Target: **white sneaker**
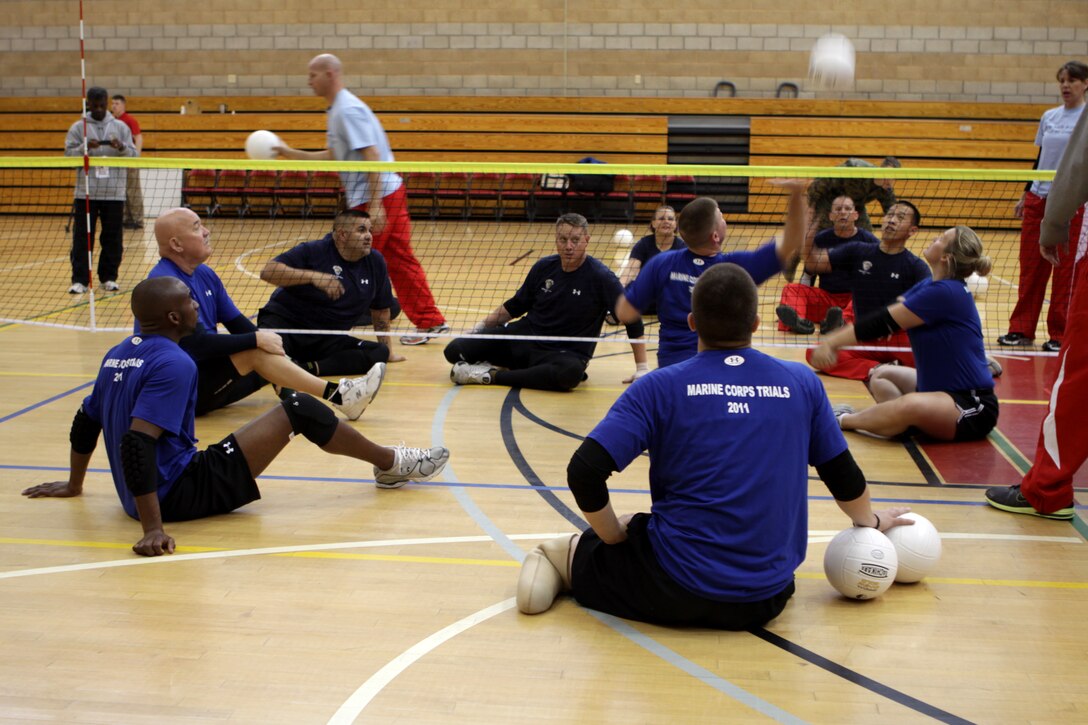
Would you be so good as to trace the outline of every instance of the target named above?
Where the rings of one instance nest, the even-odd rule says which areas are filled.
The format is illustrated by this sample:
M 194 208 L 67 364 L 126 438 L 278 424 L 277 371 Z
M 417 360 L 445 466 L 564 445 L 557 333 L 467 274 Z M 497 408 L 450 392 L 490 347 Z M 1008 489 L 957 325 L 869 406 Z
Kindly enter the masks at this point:
M 483 385 L 491 384 L 494 369 L 489 362 L 475 363 L 476 364 L 460 361 L 453 365 L 450 374 L 451 381 L 458 385 L 480 384 Z
M 120 288 L 117 282 L 113 280 L 110 280 L 103 282 L 101 286 L 104 291 L 108 291 L 112 292 L 119 291 Z
M 400 344 L 412 346 L 426 344 L 431 339 L 428 335 L 436 335 L 449 332 L 451 328 L 445 323 L 428 328 L 417 328 L 416 333 L 411 335 L 402 336 L 400 339 Z
M 88 290 L 87 286 L 81 283 L 76 282 L 72 284 L 68 289 L 68 294 L 85 294 Z
M 376 396 L 383 381 L 386 367 L 385 363 L 380 362 L 375 364 L 365 376 L 351 379 L 347 378 L 341 379 L 337 390 L 340 394 L 342 401 L 338 406 L 349 420 L 357 420 L 363 413 Z
M 422 482 L 430 480 L 439 474 L 447 464 L 450 455 L 448 449 L 439 446 L 427 449 L 407 447 L 403 445 L 394 446 L 395 463 L 388 469 L 383 470 L 374 465 L 375 484 L 378 488 L 389 489 L 399 488 L 410 481 Z

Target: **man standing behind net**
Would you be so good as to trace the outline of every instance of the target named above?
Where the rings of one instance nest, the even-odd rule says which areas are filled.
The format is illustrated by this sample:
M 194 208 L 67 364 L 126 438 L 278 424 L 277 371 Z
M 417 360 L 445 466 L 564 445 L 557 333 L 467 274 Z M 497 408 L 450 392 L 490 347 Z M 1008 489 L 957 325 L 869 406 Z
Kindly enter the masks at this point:
M 418 345 L 428 342 L 431 335 L 448 332 L 449 328 L 435 302 L 422 267 L 411 249 L 411 230 L 406 191 L 402 180 L 397 174 L 389 172 L 340 173 L 349 207 L 369 212 L 374 227 L 374 248 L 386 257 L 389 274 L 405 313 L 416 327 L 416 333 L 401 338 L 401 344 Z M 341 61 L 332 54 L 321 54 L 309 62 L 309 84 L 315 94 L 327 99 L 327 149 L 315 152 L 300 151 L 285 145 L 275 148 L 280 155 L 291 159 L 390 162 L 394 159 L 387 137 L 379 121 L 368 106 L 344 87 Z
M 363 310 L 370 315 L 375 332 L 388 332 L 393 299 L 385 263 L 380 253 L 372 250 L 371 220 L 365 212 L 346 210 L 336 216 L 332 232 L 321 239 L 300 244 L 270 260 L 260 272 L 261 279 L 278 287 L 258 315 L 258 325 L 264 329 L 334 330 L 347 331 L 354 327 Z M 284 350 L 295 363 L 317 376 L 356 375 L 369 371 L 375 364 L 405 360 L 403 356 L 391 354 L 388 336 L 381 336 L 378 343 L 345 335 L 317 334 L 282 334 Z
M 117 281 L 123 254 L 123 213 L 126 190 L 126 169 L 96 166 L 91 168 L 89 179 L 83 168 L 78 171 L 73 209 L 74 217 L 71 257 L 72 274 L 69 294 L 86 294 L 90 281 L 89 241 L 93 250 L 95 226 L 101 224 L 99 261 L 97 271 L 103 290 L 116 292 L 119 288 Z M 109 96 L 106 88 L 90 87 L 86 94 L 87 115 L 71 125 L 66 138 L 64 156 L 83 156 L 85 131 L 87 154 L 91 157 L 131 157 L 137 154 L 128 126 L 115 118 L 108 112 Z M 91 230 L 88 237 L 88 216 Z
M 143 229 L 144 212 L 139 169 L 127 169 L 126 196 L 123 228 L 134 230 Z M 111 111 L 116 118 L 124 123 L 129 127 L 138 156 L 142 156 L 143 142 L 142 132 L 138 122 L 132 115 L 128 113 L 125 96 L 117 94 L 112 97 L 111 104 Z

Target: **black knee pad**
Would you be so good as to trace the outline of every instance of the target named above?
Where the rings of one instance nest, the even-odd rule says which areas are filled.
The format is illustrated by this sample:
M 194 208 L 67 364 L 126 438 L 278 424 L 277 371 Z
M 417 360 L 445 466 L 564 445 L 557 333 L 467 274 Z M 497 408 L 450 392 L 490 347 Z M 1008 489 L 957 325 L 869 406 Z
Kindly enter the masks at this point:
M 302 435 L 312 442 L 320 447 L 325 446 L 332 438 L 339 424 L 338 420 L 332 410 L 311 396 L 295 392 L 280 402 L 289 418 L 293 433 Z
M 626 325 L 626 331 L 629 339 L 637 339 L 643 337 L 645 333 L 645 327 L 642 319 L 640 318 L 632 323 Z

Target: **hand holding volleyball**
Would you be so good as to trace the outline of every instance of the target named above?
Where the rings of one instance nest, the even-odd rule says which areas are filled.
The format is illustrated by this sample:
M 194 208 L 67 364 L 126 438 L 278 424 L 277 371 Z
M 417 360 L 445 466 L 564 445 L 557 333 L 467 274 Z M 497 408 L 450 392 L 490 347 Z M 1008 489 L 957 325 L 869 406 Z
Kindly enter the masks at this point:
M 258 130 L 251 133 L 247 138 L 245 144 L 245 151 L 248 157 L 252 159 L 270 160 L 275 158 L 279 155 L 274 149 L 283 145 L 282 141 L 275 133 L 265 130 Z

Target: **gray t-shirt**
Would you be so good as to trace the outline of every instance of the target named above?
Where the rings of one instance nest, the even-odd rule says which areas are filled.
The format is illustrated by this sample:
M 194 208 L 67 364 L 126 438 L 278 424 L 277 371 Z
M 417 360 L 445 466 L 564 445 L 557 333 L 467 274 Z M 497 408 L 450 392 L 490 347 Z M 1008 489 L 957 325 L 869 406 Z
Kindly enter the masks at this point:
M 1067 109 L 1063 106 L 1047 110 L 1042 116 L 1035 140 L 1035 145 L 1041 148 L 1037 169 L 1046 170 L 1057 169 L 1072 132 L 1083 111 L 1084 105 L 1073 109 Z M 1045 181 L 1034 181 L 1029 191 L 1044 198 L 1049 194 L 1051 182 Z
M 381 161 L 394 161 L 394 157 L 383 127 L 370 108 L 357 97 L 346 89 L 341 89 L 327 112 L 327 145 L 338 161 L 362 161 L 363 157 L 359 150 L 368 147 L 376 147 Z M 370 201 L 369 175 L 365 173 L 341 172 L 340 176 L 346 192 L 349 207 L 353 207 Z M 383 198 L 400 188 L 402 181 L 396 173 L 382 172 L 381 179 Z

